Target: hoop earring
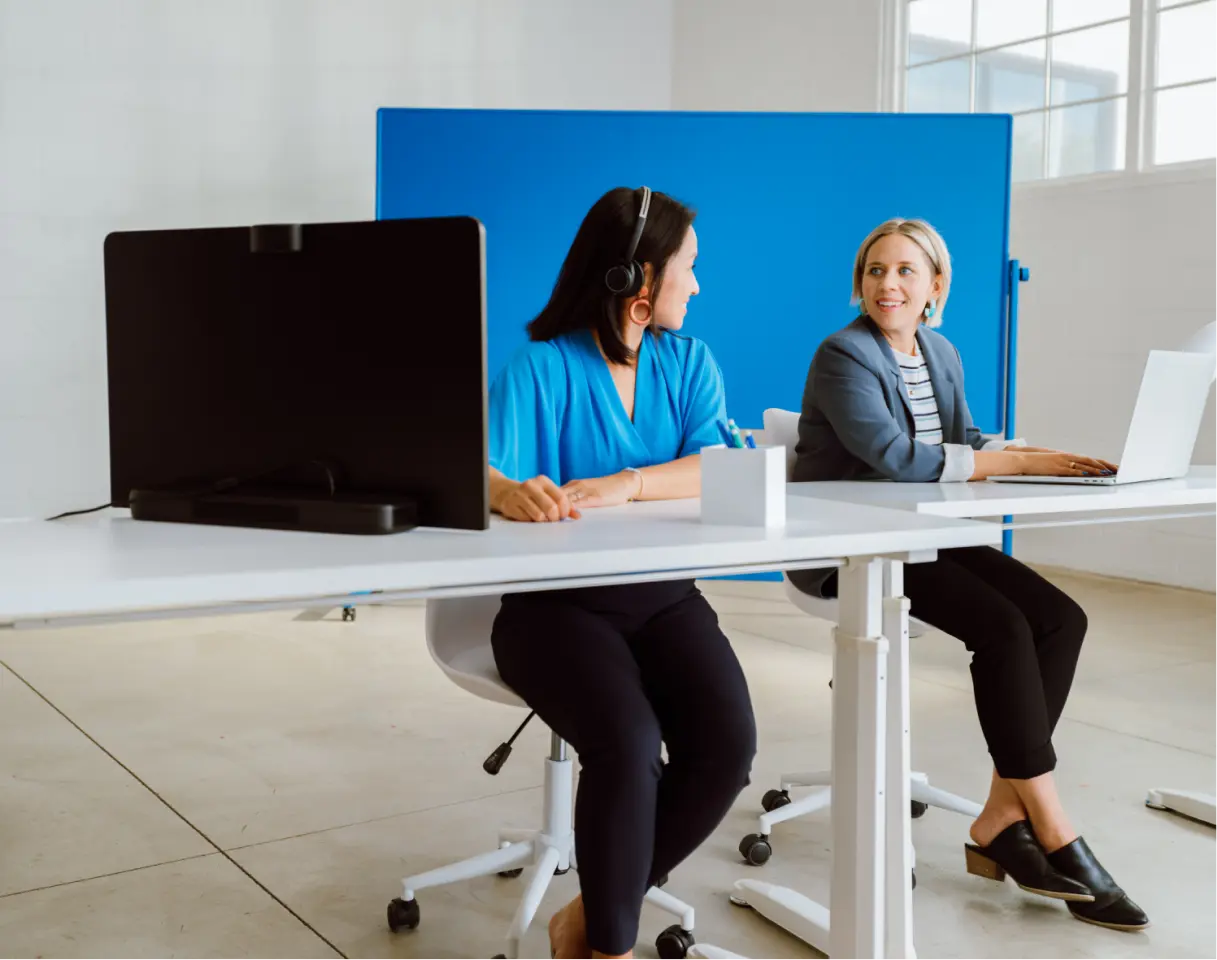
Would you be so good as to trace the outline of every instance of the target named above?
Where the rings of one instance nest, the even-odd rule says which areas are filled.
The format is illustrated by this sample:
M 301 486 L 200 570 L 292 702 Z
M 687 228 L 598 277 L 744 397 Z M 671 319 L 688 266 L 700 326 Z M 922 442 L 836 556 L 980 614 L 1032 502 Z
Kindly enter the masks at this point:
M 637 298 L 631 303 L 627 311 L 628 316 L 632 322 L 642 325 L 650 322 L 652 318 L 652 307 L 649 301 L 641 298 Z M 643 319 L 636 316 L 634 311 L 637 306 L 643 307 L 646 311 L 646 315 Z
M 867 310 L 866 303 L 864 299 L 860 298 L 858 304 L 860 314 L 866 314 Z
M 923 312 L 926 319 L 929 320 L 935 316 L 937 308 L 937 303 L 936 299 L 931 299 L 926 305 Z

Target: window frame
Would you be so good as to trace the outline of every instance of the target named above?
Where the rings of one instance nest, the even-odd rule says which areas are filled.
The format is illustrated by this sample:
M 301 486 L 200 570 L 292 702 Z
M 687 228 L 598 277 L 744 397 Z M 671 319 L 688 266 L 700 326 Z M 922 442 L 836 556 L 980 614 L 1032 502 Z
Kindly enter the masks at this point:
M 1018 189 L 1036 189 L 1066 184 L 1093 183 L 1097 186 L 1123 183 L 1132 177 L 1152 176 L 1156 181 L 1187 181 L 1209 178 L 1217 172 L 1217 157 L 1161 164 L 1154 159 L 1155 106 L 1157 93 L 1214 82 L 1212 77 L 1161 86 L 1157 85 L 1157 30 L 1159 13 L 1198 5 L 1206 0 L 1187 0 L 1160 10 L 1157 0 L 1130 0 L 1129 15 L 1038 35 L 980 49 L 976 41 L 978 0 L 972 0 L 972 29 L 968 53 L 918 63 L 916 67 L 967 57 L 970 62 L 969 105 L 974 108 L 977 82 L 975 58 L 981 54 L 1043 39 L 1048 46 L 1047 59 L 1051 62 L 1051 39 L 1106 25 L 1127 22 L 1129 26 L 1128 92 L 1051 107 L 1047 105 L 1023 113 L 1044 113 L 1046 126 L 1053 110 L 1120 99 L 1126 99 L 1126 138 L 1123 169 L 1051 178 L 1046 155 L 1041 178 L 1014 183 Z M 883 0 L 881 54 L 883 66 L 880 79 L 879 108 L 886 112 L 906 112 L 909 0 Z M 1049 28 L 1054 0 L 1047 0 Z M 1049 150 L 1049 138 L 1045 136 L 1045 151 Z

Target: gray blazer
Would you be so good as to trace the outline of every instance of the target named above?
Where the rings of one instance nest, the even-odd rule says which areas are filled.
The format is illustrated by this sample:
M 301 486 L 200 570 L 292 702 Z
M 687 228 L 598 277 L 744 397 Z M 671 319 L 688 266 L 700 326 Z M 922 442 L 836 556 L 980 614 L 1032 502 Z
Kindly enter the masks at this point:
M 803 398 L 793 479 L 797 481 L 888 480 L 907 482 L 932 482 L 940 479 L 946 458 L 944 448 L 916 442 L 913 415 L 902 373 L 890 346 L 870 317 L 863 315 L 822 343 L 811 362 Z M 979 450 L 986 443 L 971 419 L 964 392 L 964 374 L 958 350 L 942 335 L 923 325 L 916 335 L 925 358 L 942 424 L 944 444 L 965 444 Z M 791 571 L 790 578 L 803 591 L 817 596 L 834 570 Z

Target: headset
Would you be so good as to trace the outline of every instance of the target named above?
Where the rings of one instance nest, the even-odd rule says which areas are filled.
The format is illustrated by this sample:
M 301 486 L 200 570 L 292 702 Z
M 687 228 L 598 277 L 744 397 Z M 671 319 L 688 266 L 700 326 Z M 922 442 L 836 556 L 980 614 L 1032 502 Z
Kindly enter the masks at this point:
M 631 239 L 623 261 L 609 268 L 605 275 L 605 285 L 612 294 L 619 297 L 631 297 L 637 294 L 642 286 L 645 275 L 642 265 L 635 261 L 634 257 L 647 220 L 652 193 L 649 187 L 641 186 L 642 200 Z

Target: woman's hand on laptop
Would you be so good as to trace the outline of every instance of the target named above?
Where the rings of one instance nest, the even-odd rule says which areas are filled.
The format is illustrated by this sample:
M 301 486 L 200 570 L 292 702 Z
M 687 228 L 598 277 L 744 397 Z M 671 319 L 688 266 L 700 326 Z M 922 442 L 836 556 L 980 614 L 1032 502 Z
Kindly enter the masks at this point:
M 1020 473 L 1024 475 L 1041 476 L 1097 476 L 1113 474 L 1118 470 L 1117 465 L 1102 460 L 1070 453 L 1042 448 L 1026 447 L 1016 450 L 1020 460 Z
M 1008 448 L 1011 449 L 1017 449 L 1029 453 L 1064 454 L 1078 461 L 1084 461 L 1092 458 L 1082 457 L 1054 448 L 1048 448 L 1029 446 L 1025 446 L 1020 448 Z M 1104 468 L 1114 473 L 1118 470 L 1118 465 L 1098 458 L 1094 458 L 1098 462 L 1104 465 Z

